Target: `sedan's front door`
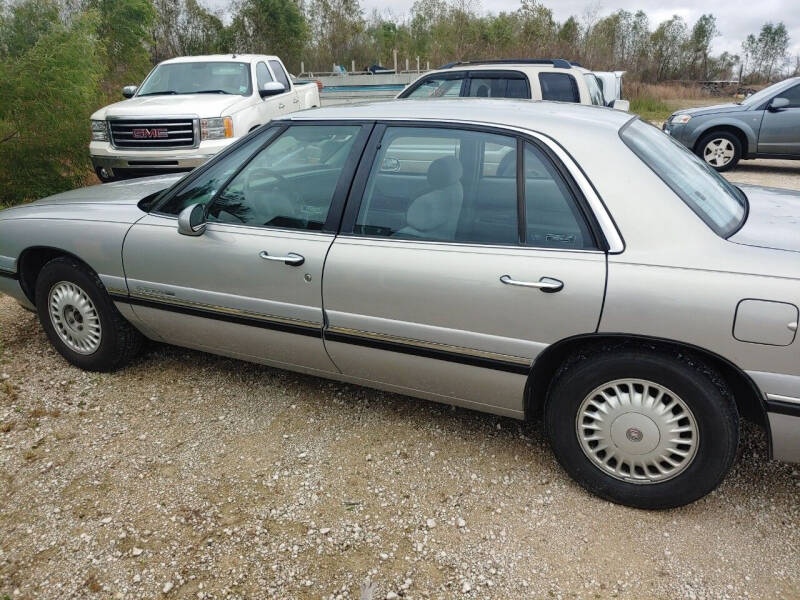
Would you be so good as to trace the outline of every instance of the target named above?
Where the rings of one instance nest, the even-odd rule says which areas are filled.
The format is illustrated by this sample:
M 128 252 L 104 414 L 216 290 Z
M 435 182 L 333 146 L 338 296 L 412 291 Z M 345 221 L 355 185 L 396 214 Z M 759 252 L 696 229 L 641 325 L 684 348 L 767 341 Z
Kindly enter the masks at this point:
M 794 155 L 800 155 L 800 84 L 780 93 L 776 97 L 789 99 L 789 104 L 785 107 L 773 109 L 768 108 L 764 113 L 759 134 L 758 147 L 758 153 Z
M 321 282 L 324 260 L 334 236 L 355 163 L 368 134 L 366 125 L 280 125 L 260 133 L 215 163 L 130 229 L 122 249 L 130 301 L 136 314 L 149 333 L 171 343 L 292 368 L 326 372 L 335 370 L 323 347 Z M 204 232 L 196 237 L 178 234 L 175 214 L 197 203 L 205 204 L 208 221 Z
M 509 135 L 444 127 L 387 127 L 384 134 L 377 127 L 373 136 L 383 135 L 373 160 L 363 163 L 349 200 L 341 235 L 333 243 L 326 262 L 323 289 L 328 326 L 325 331 L 326 348 L 340 371 L 368 384 L 517 417 L 522 416 L 524 389 L 533 359 L 549 344 L 572 335 L 595 332 L 601 314 L 607 259 L 593 227 L 583 215 L 582 202 L 540 147 Z

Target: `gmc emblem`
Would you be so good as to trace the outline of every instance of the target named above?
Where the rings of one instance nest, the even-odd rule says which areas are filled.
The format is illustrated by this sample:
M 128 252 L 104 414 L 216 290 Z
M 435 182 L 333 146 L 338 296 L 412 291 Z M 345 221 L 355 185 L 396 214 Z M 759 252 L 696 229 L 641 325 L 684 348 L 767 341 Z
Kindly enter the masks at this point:
M 168 130 L 164 128 L 134 128 L 132 131 L 133 138 L 138 139 L 164 138 L 168 138 Z

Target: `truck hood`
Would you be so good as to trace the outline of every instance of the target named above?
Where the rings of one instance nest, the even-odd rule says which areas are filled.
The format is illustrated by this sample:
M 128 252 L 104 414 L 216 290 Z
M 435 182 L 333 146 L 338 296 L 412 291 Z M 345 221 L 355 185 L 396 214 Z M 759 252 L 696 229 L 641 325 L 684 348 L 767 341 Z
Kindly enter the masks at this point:
M 112 104 L 97 111 L 90 118 L 96 120 L 101 120 L 111 117 L 149 116 L 154 117 L 185 116 L 190 115 L 205 118 L 225 116 L 235 112 L 239 105 L 247 102 L 248 98 L 243 96 L 222 94 L 181 94 L 179 95 L 161 95 L 136 97 Z
M 734 103 L 728 103 L 724 104 L 684 109 L 676 111 L 673 115 L 686 114 L 696 116 L 735 112 L 739 112 L 747 110 L 747 107 L 743 105 Z
M 796 252 L 800 252 L 800 192 L 792 190 L 749 185 L 739 185 L 749 200 L 749 212 L 743 227 L 728 240 L 747 245 Z

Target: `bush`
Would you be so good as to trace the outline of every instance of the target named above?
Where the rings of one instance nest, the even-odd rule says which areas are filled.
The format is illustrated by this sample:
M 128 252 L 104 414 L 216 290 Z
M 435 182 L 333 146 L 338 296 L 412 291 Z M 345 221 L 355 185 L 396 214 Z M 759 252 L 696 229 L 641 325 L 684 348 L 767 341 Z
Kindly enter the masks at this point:
M 91 173 L 87 144 L 89 137 L 89 108 L 100 104 L 99 85 L 104 69 L 103 51 L 96 34 L 98 21 L 95 12 L 86 12 L 68 26 L 56 20 L 42 33 L 31 47 L 12 60 L 0 60 L 0 151 L 0 204 L 12 205 L 84 184 Z

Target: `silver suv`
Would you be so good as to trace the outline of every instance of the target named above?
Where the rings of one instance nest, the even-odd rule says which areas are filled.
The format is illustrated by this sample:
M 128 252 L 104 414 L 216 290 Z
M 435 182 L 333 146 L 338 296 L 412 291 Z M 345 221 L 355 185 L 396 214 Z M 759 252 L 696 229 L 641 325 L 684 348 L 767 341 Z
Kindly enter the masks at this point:
M 795 218 L 800 195 L 784 190 L 734 186 L 656 128 L 620 111 L 572 104 L 482 99 L 389 102 L 303 111 L 265 125 L 182 179 L 161 177 L 76 190 L 0 212 L 0 290 L 36 312 L 52 344 L 72 365 L 105 372 L 125 365 L 146 338 L 519 419 L 542 417 L 555 454 L 568 472 L 592 492 L 614 501 L 645 508 L 676 507 L 704 496 L 722 480 L 736 457 L 740 418 L 752 419 L 767 429 L 773 458 L 800 461 L 800 344 L 796 339 L 800 298 L 800 239 Z
M 672 114 L 662 127 L 664 131 L 691 149 L 709 165 L 720 172 L 732 169 L 742 159 L 769 158 L 800 159 L 800 77 L 794 77 L 768 87 L 736 104 L 731 103 L 713 106 L 681 110 Z

